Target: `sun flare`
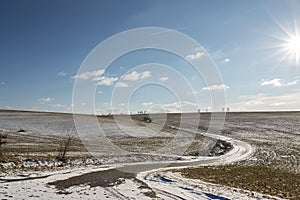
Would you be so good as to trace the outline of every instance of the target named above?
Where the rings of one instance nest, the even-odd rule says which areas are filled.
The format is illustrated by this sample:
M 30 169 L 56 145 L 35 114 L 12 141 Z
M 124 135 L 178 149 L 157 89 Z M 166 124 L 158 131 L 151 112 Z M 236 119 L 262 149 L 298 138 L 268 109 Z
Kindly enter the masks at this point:
M 300 36 L 298 35 L 294 35 L 296 36 L 291 36 L 290 38 L 286 40 L 285 45 L 284 43 L 285 50 L 289 58 L 296 61 L 297 64 L 299 64 L 300 58 Z
M 276 27 L 280 30 L 268 35 L 274 39 L 277 40 L 274 44 L 268 47 L 269 48 L 274 49 L 275 51 L 272 56 L 273 58 L 273 56 L 277 57 L 279 62 L 278 65 L 282 63 L 283 62 L 289 66 L 295 66 L 300 67 L 300 17 L 298 17 L 294 14 L 294 18 L 290 20 L 285 23 L 284 24 L 279 22 L 274 16 L 272 16 L 273 22 L 278 26 Z

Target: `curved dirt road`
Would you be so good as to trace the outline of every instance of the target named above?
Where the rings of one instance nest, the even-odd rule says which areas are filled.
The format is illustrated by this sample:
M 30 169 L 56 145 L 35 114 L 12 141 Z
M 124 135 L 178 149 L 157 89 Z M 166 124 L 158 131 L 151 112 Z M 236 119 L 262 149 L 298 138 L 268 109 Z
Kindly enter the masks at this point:
M 191 166 L 219 165 L 227 164 L 235 162 L 246 159 L 251 156 L 254 150 L 251 145 L 245 142 L 224 136 L 214 134 L 197 132 L 186 129 L 182 129 L 176 128 L 180 130 L 200 134 L 204 136 L 225 141 L 229 142 L 233 145 L 233 149 L 224 155 L 216 157 L 201 157 L 196 160 L 192 161 L 178 162 L 170 164 L 168 167 L 163 168 L 155 169 L 148 171 L 140 172 L 137 176 L 138 179 L 147 183 L 149 187 L 158 194 L 161 198 L 166 199 L 228 199 L 212 194 L 206 193 L 203 191 L 200 192 L 195 190 L 195 183 L 193 186 L 189 183 L 190 181 L 186 181 L 182 178 L 164 171 L 171 169 L 176 169 Z M 242 194 L 238 193 L 238 197 L 241 197 Z M 230 196 L 233 197 L 232 194 L 231 192 Z

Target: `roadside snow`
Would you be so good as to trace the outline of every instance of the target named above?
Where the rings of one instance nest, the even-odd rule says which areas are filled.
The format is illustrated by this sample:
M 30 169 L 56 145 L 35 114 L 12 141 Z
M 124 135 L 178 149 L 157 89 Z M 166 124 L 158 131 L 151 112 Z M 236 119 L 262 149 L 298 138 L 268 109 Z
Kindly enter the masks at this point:
M 255 192 L 234 188 L 224 186 L 205 182 L 195 179 L 190 179 L 182 177 L 180 173 L 175 173 L 158 170 L 159 171 L 148 173 L 150 172 L 143 172 L 138 175 L 138 178 L 145 181 L 154 191 L 158 193 L 160 198 L 166 199 L 172 196 L 175 197 L 180 197 L 186 199 L 218 199 L 222 200 L 231 199 L 245 199 L 249 200 L 262 199 L 272 199 L 279 200 L 280 198 L 262 194 Z

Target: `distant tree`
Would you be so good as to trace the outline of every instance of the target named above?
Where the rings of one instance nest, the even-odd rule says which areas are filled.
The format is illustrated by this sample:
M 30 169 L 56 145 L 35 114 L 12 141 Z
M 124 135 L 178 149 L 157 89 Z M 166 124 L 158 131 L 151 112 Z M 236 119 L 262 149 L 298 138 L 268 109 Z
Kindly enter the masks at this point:
M 5 143 L 6 145 L 6 139 L 8 135 L 8 133 L 3 131 L 1 131 L 0 134 L 0 158 L 3 154 L 3 150 L 2 147 Z
M 222 106 L 222 112 L 226 111 L 225 110 L 224 106 L 223 108 Z
M 198 110 L 198 113 L 200 113 L 200 107 Z
M 227 112 L 231 111 L 230 110 L 229 106 L 228 108 L 227 106 Z
M 68 133 L 62 137 L 59 145 L 58 154 L 57 159 L 63 162 L 65 162 L 66 158 L 66 154 L 69 149 L 70 146 L 74 138 L 74 135 L 71 135 L 71 133 Z

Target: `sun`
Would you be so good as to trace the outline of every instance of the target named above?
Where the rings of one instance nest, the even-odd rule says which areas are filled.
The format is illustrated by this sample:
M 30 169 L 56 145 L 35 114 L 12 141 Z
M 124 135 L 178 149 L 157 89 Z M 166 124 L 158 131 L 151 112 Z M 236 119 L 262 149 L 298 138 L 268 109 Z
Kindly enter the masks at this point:
M 271 56 L 277 58 L 279 62 L 278 61 L 278 65 L 282 63 L 283 62 L 288 65 L 286 66 L 295 66 L 300 67 L 300 17 L 296 16 L 294 12 L 293 17 L 293 18 L 287 21 L 283 24 L 278 21 L 275 17 L 271 15 L 272 18 L 275 25 L 274 28 L 278 29 L 272 33 L 270 33 L 266 34 L 277 41 L 271 45 L 266 47 L 267 49 L 271 49 L 275 50 Z
M 300 61 L 300 35 L 296 34 L 295 35 L 291 35 L 287 40 L 286 38 L 284 45 L 283 43 L 284 50 L 288 58 L 295 61 L 298 65 Z

